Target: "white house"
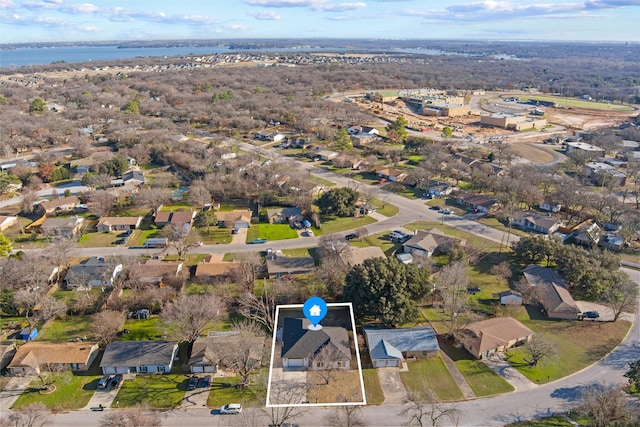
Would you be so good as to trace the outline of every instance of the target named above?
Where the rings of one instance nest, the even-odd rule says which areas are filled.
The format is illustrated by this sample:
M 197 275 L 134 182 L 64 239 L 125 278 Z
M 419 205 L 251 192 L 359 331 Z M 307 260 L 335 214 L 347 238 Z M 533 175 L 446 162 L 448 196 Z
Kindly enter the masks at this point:
M 178 353 L 178 344 L 175 342 L 163 341 L 115 341 L 106 346 L 100 365 L 104 375 L 116 374 L 147 373 L 157 373 L 170 372 Z

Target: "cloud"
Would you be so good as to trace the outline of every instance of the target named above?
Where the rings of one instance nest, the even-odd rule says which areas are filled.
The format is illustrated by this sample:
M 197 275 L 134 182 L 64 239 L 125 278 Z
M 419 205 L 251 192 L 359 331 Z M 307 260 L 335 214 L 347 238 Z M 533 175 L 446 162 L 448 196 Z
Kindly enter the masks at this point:
M 10 9 L 15 8 L 15 4 L 11 1 L 13 0 L 0 0 L 0 9 Z
M 586 17 L 585 12 L 592 11 L 596 9 L 614 9 L 627 6 L 640 6 L 640 0 L 592 0 L 585 2 L 541 3 L 526 4 L 510 1 L 485 0 L 476 2 L 456 4 L 442 9 L 423 10 L 417 9 L 399 11 L 398 15 L 417 16 L 432 20 L 452 22 L 458 21 L 474 22 L 501 21 L 519 19 L 525 19 L 529 17 L 544 18 L 555 18 Z
M 366 7 L 366 3 L 362 2 L 358 2 L 356 3 L 348 3 L 326 4 L 321 4 L 313 7 L 314 10 L 317 10 L 331 12 L 340 12 L 361 9 Z
M 22 7 L 28 10 L 37 11 L 42 9 L 56 11 L 64 13 L 76 14 L 83 13 L 94 13 L 100 10 L 99 7 L 89 3 L 75 4 L 65 4 L 59 0 L 47 0 L 43 1 L 30 1 L 22 3 Z
M 251 6 L 270 7 L 275 8 L 298 7 L 313 7 L 321 3 L 325 3 L 327 0 L 244 0 L 245 3 Z
M 264 12 L 249 13 L 251 17 L 252 15 L 255 19 L 260 20 L 280 20 L 281 17 L 273 11 L 266 11 Z

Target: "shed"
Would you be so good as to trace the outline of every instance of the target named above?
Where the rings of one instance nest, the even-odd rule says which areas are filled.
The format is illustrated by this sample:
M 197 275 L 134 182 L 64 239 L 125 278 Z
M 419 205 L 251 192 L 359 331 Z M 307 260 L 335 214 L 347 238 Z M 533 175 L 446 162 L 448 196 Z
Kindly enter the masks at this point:
M 27 327 L 22 329 L 19 335 L 22 340 L 26 341 L 30 341 L 34 340 L 37 336 L 38 335 L 38 331 L 35 327 L 32 329 L 29 327 Z

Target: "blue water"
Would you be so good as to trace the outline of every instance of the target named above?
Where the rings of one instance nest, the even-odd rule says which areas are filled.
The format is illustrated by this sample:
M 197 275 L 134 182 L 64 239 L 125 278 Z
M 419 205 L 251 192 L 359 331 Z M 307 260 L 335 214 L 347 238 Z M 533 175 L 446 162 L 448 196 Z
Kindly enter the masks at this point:
M 181 56 L 192 54 L 201 55 L 229 52 L 228 48 L 220 47 L 173 47 L 151 48 L 129 48 L 119 49 L 115 46 L 76 46 L 72 47 L 30 48 L 23 48 L 12 50 L 0 49 L 0 68 L 50 64 L 54 62 L 63 61 L 67 63 L 73 63 L 93 61 L 125 59 L 129 58 L 144 57 Z

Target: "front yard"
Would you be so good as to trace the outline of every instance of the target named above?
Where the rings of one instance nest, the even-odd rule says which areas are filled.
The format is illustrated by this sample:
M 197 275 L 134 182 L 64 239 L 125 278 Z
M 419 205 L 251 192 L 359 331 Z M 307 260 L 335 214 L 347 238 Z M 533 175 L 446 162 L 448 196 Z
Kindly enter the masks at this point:
M 440 400 L 448 401 L 455 400 L 462 400 L 465 398 L 443 362 L 439 357 L 431 358 L 408 362 L 409 372 L 400 372 L 401 379 L 407 391 L 419 392 L 426 386 L 434 392 Z
M 163 374 L 161 375 L 149 374 L 138 375 L 133 379 L 123 381 L 120 389 L 112 404 L 112 408 L 121 408 L 132 407 L 141 404 L 147 404 L 150 408 L 157 409 L 171 409 L 180 406 L 187 390 L 188 376 L 179 374 Z
M 247 231 L 247 243 L 255 239 L 260 238 L 266 239 L 269 241 L 282 240 L 298 238 L 298 234 L 296 230 L 292 228 L 287 224 L 274 224 L 261 223 L 257 224 L 252 224 L 250 228 Z
M 255 384 L 247 388 L 237 388 L 236 385 L 239 380 L 235 377 L 225 377 L 223 378 L 213 378 L 207 402 L 207 407 L 218 408 L 229 403 L 240 403 L 244 407 L 257 407 L 262 406 L 266 395 L 266 389 L 259 381 Z M 262 375 L 263 371 L 266 376 L 266 369 L 262 369 L 255 377 Z
M 383 392 L 376 369 L 363 369 L 362 372 L 364 382 L 366 398 L 368 405 L 375 405 L 382 404 L 385 398 Z

